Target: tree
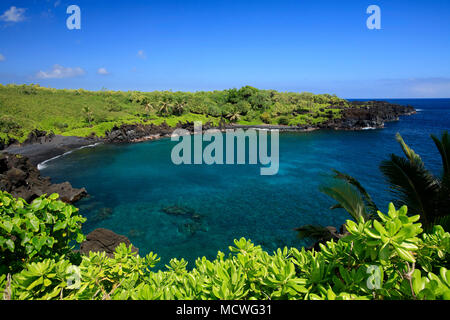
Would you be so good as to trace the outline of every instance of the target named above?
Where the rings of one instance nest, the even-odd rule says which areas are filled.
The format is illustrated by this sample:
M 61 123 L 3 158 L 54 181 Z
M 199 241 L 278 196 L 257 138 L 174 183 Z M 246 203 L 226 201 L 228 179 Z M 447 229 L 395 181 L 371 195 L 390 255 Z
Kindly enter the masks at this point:
M 145 117 L 148 117 L 150 112 L 154 110 L 154 109 L 153 105 L 149 102 L 148 102 L 143 105 L 144 107 L 144 113 Z
M 173 105 L 172 113 L 177 116 L 181 116 L 185 111 L 186 107 L 186 105 L 185 101 L 181 98 L 177 98 Z
M 426 168 L 420 156 L 415 153 L 404 141 L 400 134 L 397 134 L 397 140 L 401 146 L 406 158 L 392 154 L 389 159 L 382 162 L 380 166 L 380 171 L 384 174 L 392 192 L 396 196 L 395 205 L 407 205 L 411 214 L 420 214 L 424 226 L 426 230 L 430 230 L 433 225 L 440 224 L 448 231 L 450 226 L 450 142 L 448 131 L 444 131 L 440 139 L 434 135 L 431 136 L 441 156 L 442 162 L 442 175 L 436 176 Z
M 161 116 L 168 115 L 170 114 L 170 111 L 173 105 L 166 101 L 160 101 L 159 105 L 159 109 L 158 112 Z
M 450 230 L 450 140 L 448 131 L 444 131 L 440 139 L 434 135 L 431 136 L 442 158 L 442 174 L 438 178 L 425 168 L 421 158 L 407 145 L 399 134 L 395 137 L 401 146 L 406 158 L 392 154 L 389 159 L 382 162 L 380 168 L 388 183 L 390 189 L 395 197 L 394 204 L 398 206 L 408 205 L 410 215 L 420 215 L 422 224 L 425 230 L 430 230 L 436 225 L 441 225 L 446 231 Z M 376 205 L 368 193 L 356 179 L 346 174 L 334 170 L 335 178 L 341 181 L 331 186 L 322 187 L 321 191 L 336 200 L 339 203 L 330 209 L 343 208 L 358 222 L 367 220 L 376 217 L 378 210 Z M 304 226 L 296 229 L 301 237 L 314 237 L 327 231 L 322 226 Z
M 94 120 L 93 115 L 93 113 L 89 106 L 84 106 L 82 110 L 84 114 L 86 121 L 88 121 L 90 127 L 91 125 L 92 127 L 92 121 Z
M 378 209 L 376 205 L 369 194 L 357 180 L 351 176 L 333 169 L 335 180 L 337 181 L 331 186 L 325 186 L 320 188 L 320 191 L 337 201 L 337 204 L 330 208 L 333 209 L 343 208 L 350 214 L 355 221 L 366 221 L 376 216 Z
M 239 111 L 237 110 L 233 110 L 231 111 L 225 115 L 225 118 L 229 120 L 231 122 L 236 122 L 240 119 L 241 115 Z

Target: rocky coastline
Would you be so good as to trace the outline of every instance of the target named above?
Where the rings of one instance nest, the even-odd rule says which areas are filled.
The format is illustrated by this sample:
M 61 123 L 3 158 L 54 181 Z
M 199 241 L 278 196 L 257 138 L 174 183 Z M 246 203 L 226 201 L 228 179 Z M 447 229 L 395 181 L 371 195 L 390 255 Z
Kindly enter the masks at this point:
M 33 199 L 45 193 L 50 194 L 54 192 L 59 192 L 63 201 L 73 203 L 88 195 L 86 189 L 73 189 L 68 181 L 61 184 L 52 184 L 49 178 L 42 178 L 37 168 L 38 164 L 76 149 L 94 145 L 100 143 L 134 143 L 155 140 L 170 136 L 175 129 L 184 129 L 192 133 L 194 132 L 194 122 L 178 123 L 176 127 L 171 127 L 165 122 L 159 125 L 151 124 L 128 124 L 113 128 L 107 132 L 104 138 L 94 137 L 69 137 L 57 135 L 38 130 L 32 131 L 23 143 L 13 143 L 0 152 L 0 189 L 11 193 L 28 201 Z M 232 124 L 227 124 L 222 120 L 218 126 L 214 126 L 210 123 L 203 124 L 202 130 L 217 129 L 223 131 L 227 129 L 250 128 L 259 129 L 302 132 L 306 132 L 323 129 L 334 130 L 362 130 L 370 128 L 383 128 L 386 122 L 399 120 L 400 116 L 410 115 L 416 113 L 413 107 L 399 105 L 381 101 L 359 102 L 354 100 L 349 108 L 342 108 L 342 117 L 334 118 L 331 111 L 327 113 L 331 119 L 316 126 L 255 125 L 251 126 Z
M 41 177 L 39 170 L 32 164 L 28 158 L 23 156 L 5 153 L 0 155 L 0 190 L 8 192 L 17 198 L 22 198 L 28 202 L 30 202 L 44 194 L 49 194 L 58 193 L 61 200 L 67 203 L 74 203 L 87 195 L 87 191 L 83 188 L 79 189 L 73 188 L 69 182 L 57 184 L 52 184 L 50 178 Z
M 160 125 L 150 124 L 129 124 L 112 128 L 103 139 L 95 136 L 85 138 L 58 136 L 44 131 L 34 130 L 22 144 L 15 142 L 8 146 L 0 145 L 0 185 L 0 189 L 30 202 L 43 194 L 59 193 L 61 201 L 73 204 L 84 197 L 88 196 L 86 189 L 73 188 L 69 182 L 58 184 L 52 184 L 50 178 L 42 177 L 37 167 L 41 163 L 75 149 L 94 145 L 98 143 L 134 143 L 155 140 L 170 136 L 174 130 L 181 128 L 194 133 L 194 122 L 178 123 L 176 127 L 171 127 L 165 122 Z M 365 102 L 356 102 L 351 102 L 352 107 L 343 109 L 341 118 L 334 118 L 331 110 L 327 114 L 330 120 L 315 126 L 260 125 L 250 126 L 220 123 L 217 128 L 210 123 L 203 124 L 202 130 L 215 129 L 223 131 L 227 129 L 248 128 L 271 130 L 306 132 L 323 129 L 334 130 L 362 130 L 370 128 L 383 128 L 386 122 L 399 120 L 400 116 L 410 115 L 416 113 L 414 108 L 379 101 Z M 111 230 L 99 229 L 88 236 L 87 241 L 82 244 L 82 254 L 91 251 L 104 251 L 111 256 L 115 247 L 120 243 L 131 244 L 126 237 L 114 234 Z M 330 235 L 319 241 L 311 248 L 317 249 L 319 243 L 343 236 L 330 226 Z

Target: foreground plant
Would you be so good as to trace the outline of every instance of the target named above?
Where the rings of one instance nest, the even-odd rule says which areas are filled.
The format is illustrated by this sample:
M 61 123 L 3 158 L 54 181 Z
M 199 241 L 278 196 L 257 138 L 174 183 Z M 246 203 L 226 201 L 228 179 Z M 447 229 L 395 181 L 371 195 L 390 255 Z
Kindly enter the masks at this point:
M 385 176 L 391 189 L 396 197 L 395 205 L 407 205 L 413 213 L 421 215 L 421 220 L 426 230 L 430 230 L 434 224 L 441 224 L 447 231 L 450 230 L 450 139 L 448 131 L 444 131 L 439 139 L 436 135 L 430 135 L 441 156 L 442 164 L 442 172 L 438 177 L 426 168 L 420 156 L 418 155 L 406 144 L 401 136 L 397 133 L 397 140 L 401 146 L 406 158 L 400 157 L 394 154 L 390 155 L 390 159 L 382 162 L 380 169 Z
M 381 163 L 380 169 L 388 183 L 389 188 L 395 197 L 394 204 L 398 207 L 405 205 L 409 208 L 410 214 L 419 215 L 425 230 L 430 231 L 434 225 L 441 225 L 446 231 L 450 231 L 450 136 L 446 130 L 439 139 L 436 135 L 430 135 L 441 156 L 442 166 L 442 173 L 438 176 L 427 170 L 420 156 L 415 153 L 404 141 L 399 133 L 396 138 L 405 154 L 404 158 L 393 154 L 386 160 Z M 324 186 L 320 190 L 338 202 L 331 209 L 343 208 L 350 214 L 355 221 L 366 220 L 373 218 L 377 219 L 378 208 L 366 190 L 354 177 L 333 169 L 335 182 L 330 186 Z M 319 239 L 330 234 L 323 226 L 306 225 L 296 229 L 300 238 L 312 238 Z
M 329 299 L 334 300 L 363 299 L 450 299 L 450 273 L 449 269 L 450 235 L 437 225 L 430 234 L 424 234 L 418 216 L 408 217 L 406 206 L 398 210 L 391 203 L 387 216 L 378 211 L 379 221 L 362 219 L 358 222 L 348 221 L 346 225 L 349 235 L 336 242 L 331 241 L 321 245 L 320 251 L 291 248 L 280 249 L 270 254 L 246 239 L 235 240 L 228 256 L 220 251 L 212 262 L 204 257 L 196 260 L 193 270 L 187 270 L 187 261 L 172 259 L 163 271 L 151 271 L 159 260 L 156 254 L 151 253 L 144 257 L 139 256 L 123 244 L 117 247 L 114 258 L 107 257 L 105 253 L 91 253 L 76 264 L 63 255 L 57 255 L 35 262 L 26 263 L 20 272 L 0 274 L 0 290 L 3 294 L 3 299 L 88 299 L 101 300 L 118 299 L 122 300 L 135 299 L 197 299 L 247 300 L 284 299 Z M 50 204 L 56 200 L 47 199 Z
M 80 243 L 85 239 L 81 231 L 81 225 L 87 220 L 78 214 L 78 209 L 61 201 L 56 200 L 60 197 L 56 193 L 48 197 L 44 196 L 39 197 L 29 204 L 22 199 L 15 199 L 10 194 L 0 191 L 0 274 L 20 271 L 26 263 L 42 260 L 48 258 L 56 258 L 66 255 L 72 255 L 71 241 Z

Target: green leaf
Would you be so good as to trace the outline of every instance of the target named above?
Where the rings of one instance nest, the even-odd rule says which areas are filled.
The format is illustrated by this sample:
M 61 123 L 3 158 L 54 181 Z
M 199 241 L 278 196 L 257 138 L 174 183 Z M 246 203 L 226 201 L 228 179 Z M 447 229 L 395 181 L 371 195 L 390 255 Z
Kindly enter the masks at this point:
M 28 222 L 31 226 L 33 230 L 33 231 L 38 232 L 39 230 L 39 226 L 40 222 L 38 218 L 33 214 L 29 214 L 27 217 L 27 224 Z
M 52 281 L 48 279 L 44 279 L 44 282 L 43 283 L 45 287 L 47 287 L 51 285 L 52 283 Z
M 27 290 L 31 290 L 35 287 L 39 285 L 42 285 L 44 281 L 43 277 L 42 276 L 40 277 L 27 287 Z
M 402 259 L 407 261 L 413 263 L 416 261 L 412 254 L 408 251 L 400 247 L 395 247 L 396 252 L 397 252 Z
M 54 193 L 50 195 L 49 198 L 51 200 L 57 200 L 59 198 L 59 194 L 55 193 Z
M 55 232 L 59 230 L 64 229 L 67 227 L 67 221 L 59 221 L 54 225 L 53 230 Z
M 7 239 L 5 243 L 8 249 L 12 252 L 14 252 L 15 248 L 15 246 L 14 242 L 10 239 Z
M 76 239 L 77 243 L 82 243 L 85 239 L 85 237 L 82 233 L 78 233 Z
M 0 222 L 0 227 L 2 227 L 7 233 L 11 233 L 13 226 L 13 224 L 9 221 L 6 220 L 1 223 Z
M 415 245 L 411 243 L 405 242 L 404 242 L 400 244 L 400 247 L 406 250 L 413 251 L 419 250 L 417 249 L 419 248 Z
M 381 234 L 379 235 L 387 235 L 387 233 L 384 227 L 376 220 L 374 220 L 373 223 L 374 228 Z
M 379 258 L 383 261 L 388 261 L 391 255 L 391 251 L 388 244 L 385 244 L 380 250 L 379 254 Z

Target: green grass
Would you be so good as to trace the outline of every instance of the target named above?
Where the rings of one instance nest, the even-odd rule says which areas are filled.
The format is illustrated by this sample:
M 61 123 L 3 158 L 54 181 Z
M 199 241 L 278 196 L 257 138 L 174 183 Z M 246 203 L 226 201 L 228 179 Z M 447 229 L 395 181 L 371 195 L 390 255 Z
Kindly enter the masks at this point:
M 193 121 L 211 122 L 217 126 L 222 117 L 226 118 L 235 113 L 239 114 L 237 123 L 243 125 L 257 125 L 264 124 L 260 116 L 265 113 L 265 123 L 276 124 L 286 122 L 292 125 L 316 124 L 328 120 L 326 115 L 331 109 L 333 117 L 340 117 L 340 109 L 331 107 L 331 105 L 346 105 L 348 101 L 329 95 L 315 95 L 307 93 L 282 93 L 271 90 L 260 90 L 250 87 L 210 92 L 137 92 L 103 91 L 94 92 L 81 89 L 73 90 L 45 88 L 37 85 L 8 85 L 4 86 L 0 84 L 0 139 L 5 140 L 13 138 L 23 142 L 32 130 L 37 129 L 66 136 L 88 136 L 93 133 L 102 138 L 106 131 L 123 124 L 144 123 L 162 124 L 165 120 L 168 125 L 174 127 L 178 122 Z M 160 108 L 165 103 L 171 107 L 162 116 Z M 181 112 L 176 109 L 180 104 L 183 106 Z M 87 116 L 86 107 L 88 107 L 91 117 Z M 299 114 L 302 110 L 307 114 Z

